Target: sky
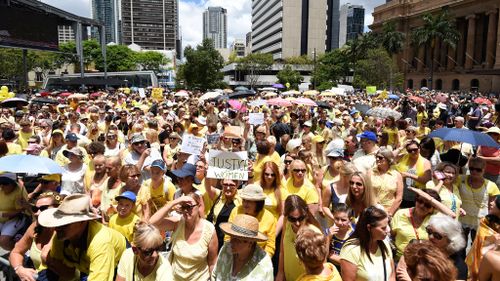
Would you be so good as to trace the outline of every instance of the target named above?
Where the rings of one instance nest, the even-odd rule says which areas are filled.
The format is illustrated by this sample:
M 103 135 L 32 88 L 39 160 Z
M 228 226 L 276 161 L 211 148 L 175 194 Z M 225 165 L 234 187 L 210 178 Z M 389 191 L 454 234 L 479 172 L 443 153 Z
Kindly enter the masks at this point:
M 244 39 L 247 32 L 251 31 L 251 0 L 179 0 L 179 18 L 183 44 L 183 48 L 188 45 L 194 46 L 202 41 L 202 12 L 209 6 L 220 6 L 227 9 L 228 41 L 228 47 L 236 39 Z M 41 1 L 61 9 L 82 16 L 91 17 L 90 6 L 90 0 L 43 0 Z M 373 21 L 372 13 L 375 6 L 385 3 L 385 0 L 341 0 L 341 5 L 347 3 L 363 5 L 365 8 L 365 26 L 370 25 Z

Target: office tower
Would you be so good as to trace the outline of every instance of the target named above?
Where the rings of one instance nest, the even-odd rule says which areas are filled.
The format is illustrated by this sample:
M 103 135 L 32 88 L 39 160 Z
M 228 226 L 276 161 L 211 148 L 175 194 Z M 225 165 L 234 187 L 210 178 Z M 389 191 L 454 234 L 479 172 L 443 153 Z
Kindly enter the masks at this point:
M 356 38 L 363 33 L 364 29 L 364 15 L 365 11 L 362 5 L 352 5 L 348 3 L 341 6 L 340 12 L 339 37 L 339 48 L 345 45 L 347 42 Z
M 233 53 L 237 56 L 235 57 L 244 57 L 246 54 L 246 50 L 245 41 L 242 39 L 235 39 L 230 48 L 232 53 Z
M 73 41 L 75 41 L 75 33 L 71 25 L 58 25 L 58 40 L 59 44 L 66 43 Z
M 122 30 L 122 43 L 128 45 L 133 44 L 137 45 L 146 50 L 176 50 L 176 42 L 179 43 L 180 38 L 179 34 L 178 19 L 178 0 L 121 0 Z
M 274 60 L 281 60 L 295 56 L 307 55 L 311 57 L 315 54 L 319 54 L 325 52 L 327 14 L 326 16 L 327 4 L 327 0 L 280 0 L 276 1 L 262 0 L 252 0 L 252 52 L 272 53 Z
M 119 0 L 92 0 L 91 4 L 92 8 L 92 17 L 103 24 L 105 28 L 105 38 L 106 44 L 113 42 L 113 43 L 120 44 L 120 34 L 121 30 L 120 23 L 120 9 Z M 92 29 L 92 37 L 99 39 L 98 33 L 98 29 Z
M 219 49 L 227 47 L 227 10 L 221 7 L 208 7 L 206 11 L 203 14 L 203 39 L 209 38 L 213 40 L 214 48 Z
M 340 0 L 328 0 L 327 5 L 327 28 L 326 51 L 330 51 L 339 47 L 339 34 L 340 14 L 339 10 Z

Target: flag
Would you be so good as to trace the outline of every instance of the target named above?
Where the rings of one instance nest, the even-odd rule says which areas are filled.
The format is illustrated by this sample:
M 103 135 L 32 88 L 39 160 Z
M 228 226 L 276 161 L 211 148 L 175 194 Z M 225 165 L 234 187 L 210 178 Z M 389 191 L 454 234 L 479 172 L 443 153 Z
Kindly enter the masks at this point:
M 472 246 L 467 256 L 465 261 L 468 266 L 470 272 L 472 276 L 472 280 L 477 280 L 481 260 L 485 253 L 495 247 L 495 241 L 494 234 L 499 234 L 486 223 L 488 222 L 487 218 L 483 218 L 480 222 L 479 228 L 477 232 L 476 237 Z

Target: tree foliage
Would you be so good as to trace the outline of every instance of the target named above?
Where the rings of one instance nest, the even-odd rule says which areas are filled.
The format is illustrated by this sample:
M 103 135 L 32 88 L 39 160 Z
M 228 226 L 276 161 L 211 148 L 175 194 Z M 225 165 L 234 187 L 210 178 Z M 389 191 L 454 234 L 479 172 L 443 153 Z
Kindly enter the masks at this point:
M 346 76 L 348 72 L 349 68 L 349 62 L 346 56 L 346 49 L 336 49 L 320 56 L 316 64 L 312 79 L 316 84 L 318 90 L 324 90 L 329 89 L 334 86 Z
M 301 56 L 297 56 L 286 58 L 284 61 L 285 64 L 300 65 L 311 65 L 314 63 L 312 59 L 308 56 L 307 55 L 303 55 Z
M 136 53 L 135 58 L 135 60 L 137 64 L 141 70 L 152 70 L 156 72 L 159 72 L 162 65 L 166 65 L 170 63 L 170 59 L 166 58 L 162 53 L 153 51 L 146 51 L 144 52 L 140 52 Z
M 106 48 L 107 71 L 111 72 L 122 71 L 128 71 L 136 69 L 136 62 L 135 60 L 136 52 L 135 52 L 124 45 L 111 45 Z M 99 71 L 104 71 L 104 62 L 102 56 L 96 63 L 96 69 L 101 70 Z
M 184 51 L 186 62 L 179 70 L 181 79 L 182 77 L 185 84 L 184 86 L 191 89 L 198 89 L 205 91 L 208 89 L 213 89 L 218 88 L 222 85 L 223 73 L 220 71 L 224 64 L 224 60 L 217 50 L 213 46 L 211 39 L 205 39 L 202 43 L 195 48 L 187 46 Z
M 300 73 L 300 72 L 295 70 L 289 65 L 285 65 L 283 69 L 278 72 L 276 76 L 278 79 L 278 83 L 285 85 L 288 83 L 290 84 L 290 88 L 294 89 L 298 89 L 298 85 L 303 82 L 304 78 Z
M 393 62 L 391 56 L 387 53 L 385 49 L 380 47 L 376 49 L 368 50 L 365 58 L 357 61 L 355 72 L 356 73 L 353 84 L 358 88 L 364 88 L 367 86 L 376 86 L 380 89 L 388 88 L 390 86 L 390 82 L 393 81 L 393 85 L 398 86 L 402 86 L 403 79 L 403 75 L 396 71 L 397 66 Z
M 251 53 L 246 56 L 237 60 L 237 69 L 244 72 L 246 75 L 246 79 L 249 83 L 250 88 L 254 88 L 256 86 L 263 71 L 267 70 L 271 68 L 274 62 L 272 54 L 266 53 Z
M 401 32 L 396 30 L 396 25 L 394 21 L 383 23 L 382 32 L 379 36 L 381 45 L 389 54 L 396 54 L 402 51 L 405 38 L 405 34 Z

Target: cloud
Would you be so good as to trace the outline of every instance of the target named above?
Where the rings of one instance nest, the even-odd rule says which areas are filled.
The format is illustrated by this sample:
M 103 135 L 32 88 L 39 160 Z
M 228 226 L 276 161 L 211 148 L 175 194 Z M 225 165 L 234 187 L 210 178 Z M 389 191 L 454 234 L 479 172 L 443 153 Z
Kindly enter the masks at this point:
M 90 0 L 40 0 L 43 2 L 65 11 L 75 14 L 79 16 L 91 18 L 91 7 Z

